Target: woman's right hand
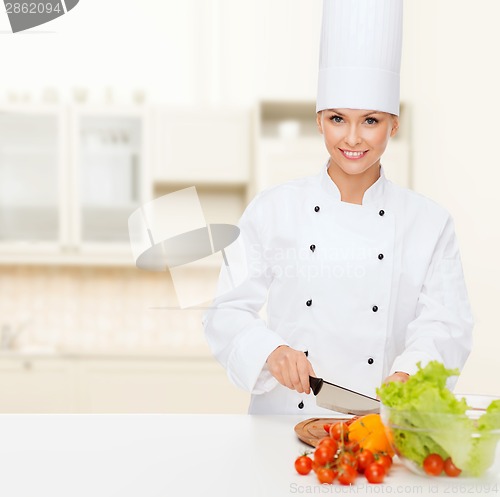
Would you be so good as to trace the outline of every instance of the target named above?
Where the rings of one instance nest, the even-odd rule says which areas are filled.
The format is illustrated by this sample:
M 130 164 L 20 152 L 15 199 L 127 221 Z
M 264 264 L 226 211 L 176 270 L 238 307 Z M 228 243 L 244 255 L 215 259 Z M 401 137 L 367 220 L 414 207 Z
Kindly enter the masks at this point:
M 268 368 L 271 373 L 277 380 L 282 385 L 298 392 L 309 394 L 310 392 L 309 376 L 316 376 L 311 364 L 304 352 L 293 349 L 285 344 L 276 348 L 268 357 L 267 362 Z

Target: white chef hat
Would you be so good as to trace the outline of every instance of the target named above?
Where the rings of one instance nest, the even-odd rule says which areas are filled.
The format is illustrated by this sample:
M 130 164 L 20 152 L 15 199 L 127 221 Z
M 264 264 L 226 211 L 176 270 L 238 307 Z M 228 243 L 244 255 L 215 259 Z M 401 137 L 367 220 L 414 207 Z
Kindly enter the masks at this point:
M 316 111 L 332 108 L 343 108 L 376 110 L 399 115 L 400 81 L 400 73 L 402 40 L 403 0 L 324 0 L 320 54 L 320 62 Z

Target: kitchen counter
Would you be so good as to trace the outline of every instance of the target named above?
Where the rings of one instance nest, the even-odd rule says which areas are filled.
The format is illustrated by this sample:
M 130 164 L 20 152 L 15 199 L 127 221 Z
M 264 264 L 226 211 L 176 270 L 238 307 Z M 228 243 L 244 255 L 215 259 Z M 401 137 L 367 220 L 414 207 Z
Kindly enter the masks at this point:
M 0 415 L 0 489 L 3 495 L 14 497 L 180 497 L 189 496 L 246 497 L 273 497 L 316 494 L 346 494 L 365 495 L 382 494 L 403 495 L 457 495 L 485 493 L 500 494 L 500 475 L 489 475 L 480 479 L 423 478 L 412 474 L 396 460 L 384 485 L 369 485 L 363 477 L 358 478 L 356 487 L 320 486 L 314 475 L 302 476 L 296 474 L 293 465 L 295 457 L 308 448 L 294 435 L 294 425 L 307 417 L 292 416 L 205 415 Z

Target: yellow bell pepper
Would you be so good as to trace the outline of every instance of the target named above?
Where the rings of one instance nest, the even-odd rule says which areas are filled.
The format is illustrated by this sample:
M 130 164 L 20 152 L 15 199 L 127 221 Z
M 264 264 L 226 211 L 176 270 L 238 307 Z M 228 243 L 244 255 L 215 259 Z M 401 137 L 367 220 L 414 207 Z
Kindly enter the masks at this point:
M 374 454 L 378 452 L 384 452 L 388 454 L 392 457 L 394 453 L 379 414 L 368 414 L 357 419 L 349 425 L 348 434 L 349 441 L 357 442 L 361 448 L 367 449 L 373 452 Z

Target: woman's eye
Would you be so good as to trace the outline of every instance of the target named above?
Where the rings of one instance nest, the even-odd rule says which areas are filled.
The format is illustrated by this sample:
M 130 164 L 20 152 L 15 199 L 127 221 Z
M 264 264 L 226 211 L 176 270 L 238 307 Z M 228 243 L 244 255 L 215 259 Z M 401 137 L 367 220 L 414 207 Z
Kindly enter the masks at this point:
M 338 123 L 342 122 L 342 118 L 340 116 L 336 115 L 333 116 L 329 119 L 334 122 Z
M 367 124 L 374 124 L 378 122 L 377 119 L 373 118 L 367 118 L 366 120 Z

